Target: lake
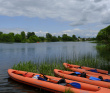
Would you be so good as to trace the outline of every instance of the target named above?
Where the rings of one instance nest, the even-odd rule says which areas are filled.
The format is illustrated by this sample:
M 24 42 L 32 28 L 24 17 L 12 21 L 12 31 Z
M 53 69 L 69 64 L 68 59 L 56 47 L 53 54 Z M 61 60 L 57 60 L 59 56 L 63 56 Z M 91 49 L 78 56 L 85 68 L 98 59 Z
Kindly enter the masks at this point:
M 0 93 L 34 93 L 40 93 L 45 92 L 42 90 L 41 92 L 38 88 L 34 88 L 20 83 L 18 83 L 9 78 L 8 73 L 7 75 L 7 70 L 13 66 L 15 64 L 19 63 L 20 61 L 23 62 L 29 61 L 38 62 L 50 61 L 51 63 L 51 60 L 60 59 L 58 60 L 63 59 L 61 60 L 66 61 L 68 59 L 72 60 L 81 59 L 82 57 L 90 55 L 92 57 L 96 57 L 98 53 L 95 47 L 97 45 L 96 43 L 84 42 L 43 42 L 41 43 L 0 43 Z

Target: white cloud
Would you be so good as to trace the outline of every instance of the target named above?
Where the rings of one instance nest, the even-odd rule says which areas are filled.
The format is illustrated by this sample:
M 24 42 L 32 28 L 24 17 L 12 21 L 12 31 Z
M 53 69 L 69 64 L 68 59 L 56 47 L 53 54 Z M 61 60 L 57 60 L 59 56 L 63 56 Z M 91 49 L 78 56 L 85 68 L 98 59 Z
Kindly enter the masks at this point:
M 59 18 L 63 20 L 72 22 L 71 25 L 81 25 L 87 23 L 95 22 L 99 21 L 98 22 L 102 20 L 103 13 L 109 9 L 110 8 L 109 4 L 110 4 L 109 0 L 0 0 L 0 15 L 13 16 L 23 16 L 34 17 L 47 18 L 45 17 L 52 18 Z
M 79 36 L 83 38 L 84 37 L 96 37 L 98 32 L 100 31 L 92 30 L 82 30 L 78 28 L 74 28 L 76 29 L 62 31 L 62 33 L 60 33 L 61 35 L 66 34 L 70 36 L 74 35 L 73 34 L 77 36 L 78 37 Z
M 16 28 L 0 28 L 0 31 L 7 34 L 11 32 L 14 32 L 16 34 L 20 34 L 22 30 L 23 31 L 26 29 Z
M 94 30 L 82 30 L 78 28 L 76 28 L 69 30 L 65 30 L 58 33 L 50 33 L 51 34 L 53 35 L 51 36 L 62 36 L 63 34 L 67 34 L 68 36 L 72 36 L 73 34 L 77 36 L 78 37 L 79 36 L 83 38 L 84 37 L 94 37 L 98 35 L 96 34 L 100 31 Z M 4 33 L 14 32 L 16 35 L 17 33 L 19 34 L 22 32 L 20 31 L 25 31 L 26 35 L 28 31 L 26 29 L 18 28 L 8 28 L 6 29 L 5 27 L 4 29 L 0 29 L 0 31 L 2 31 Z M 47 32 L 48 34 L 49 32 L 48 31 L 44 32 L 45 31 L 34 31 L 37 36 L 44 36 L 45 38 Z
M 38 36 L 46 36 L 46 32 L 47 34 L 48 32 L 39 31 L 34 33 Z

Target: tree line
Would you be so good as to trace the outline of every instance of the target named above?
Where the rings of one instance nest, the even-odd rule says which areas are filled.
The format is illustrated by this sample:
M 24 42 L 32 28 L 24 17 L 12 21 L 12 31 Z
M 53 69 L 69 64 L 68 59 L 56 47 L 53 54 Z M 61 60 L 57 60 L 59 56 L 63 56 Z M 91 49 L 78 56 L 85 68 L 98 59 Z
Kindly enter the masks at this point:
M 110 45 L 110 25 L 104 28 L 99 31 L 96 38 L 98 42 L 105 43 L 106 45 Z
M 77 39 L 77 38 L 74 34 L 71 36 L 66 35 L 68 34 L 63 34 L 61 38 L 61 36 L 56 37 L 58 36 L 53 36 L 49 33 L 46 33 L 46 37 L 42 36 L 39 36 L 35 35 L 35 32 L 28 32 L 27 34 L 23 31 L 19 34 L 15 34 L 12 32 L 11 32 L 7 34 L 0 31 L 0 42 L 20 42 L 25 43 L 26 42 L 30 43 L 41 42 L 50 42 L 65 41 L 76 41 Z

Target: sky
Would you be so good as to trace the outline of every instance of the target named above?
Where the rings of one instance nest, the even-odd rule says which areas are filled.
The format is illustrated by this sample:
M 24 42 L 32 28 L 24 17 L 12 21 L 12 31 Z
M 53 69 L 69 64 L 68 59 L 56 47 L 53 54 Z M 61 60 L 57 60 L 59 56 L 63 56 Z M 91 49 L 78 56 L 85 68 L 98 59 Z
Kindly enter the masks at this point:
M 110 25 L 110 0 L 0 0 L 0 31 L 2 31 L 4 33 L 14 32 L 15 34 L 19 33 L 20 35 L 21 31 L 30 32 L 36 32 L 34 33 L 38 36 L 45 36 L 47 32 L 48 33 L 52 34 L 54 36 L 63 36 L 61 35 L 66 34 L 69 36 L 75 35 L 78 37 L 86 38 L 89 37 L 96 37 L 99 31 L 104 28 Z

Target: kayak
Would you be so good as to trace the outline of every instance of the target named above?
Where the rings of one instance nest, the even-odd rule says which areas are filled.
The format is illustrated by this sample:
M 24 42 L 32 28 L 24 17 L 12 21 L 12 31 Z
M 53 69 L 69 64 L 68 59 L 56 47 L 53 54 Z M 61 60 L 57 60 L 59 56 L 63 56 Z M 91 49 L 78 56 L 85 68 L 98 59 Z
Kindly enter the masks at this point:
M 63 63 L 64 67 L 69 69 L 73 71 L 76 71 L 81 73 L 85 72 L 87 74 L 91 76 L 92 75 L 93 77 L 93 75 L 97 77 L 101 76 L 103 79 L 110 79 L 110 75 L 103 74 L 89 71 L 84 69 L 81 67 L 79 69 L 78 65 L 74 65 L 66 63 Z
M 67 91 L 68 91 L 76 93 L 109 93 L 110 91 L 110 89 L 105 88 L 101 87 L 88 84 L 74 81 L 60 78 L 52 76 L 45 75 L 36 73 L 29 72 L 17 70 L 12 69 L 8 69 L 8 73 L 10 77 L 11 78 L 16 81 L 22 83 L 32 86 L 40 88 L 56 93 L 61 93 Z
M 90 76 L 83 72 L 84 73 L 76 72 L 67 71 L 56 69 L 54 69 L 54 73 L 56 77 L 57 76 L 65 78 L 72 80 L 78 81 L 81 82 L 90 84 L 95 85 L 102 87 L 109 88 L 110 90 L 110 80 L 108 79 L 107 78 L 108 82 L 107 82 L 105 78 L 105 82 L 103 79 L 103 81 L 99 78 L 92 76 Z
M 66 63 L 67 64 L 63 63 L 66 65 L 76 68 L 84 69 L 88 71 L 99 73 L 103 74 L 107 74 L 108 76 L 109 72 L 106 70 L 99 69 L 88 67 L 82 66 L 70 64 Z

